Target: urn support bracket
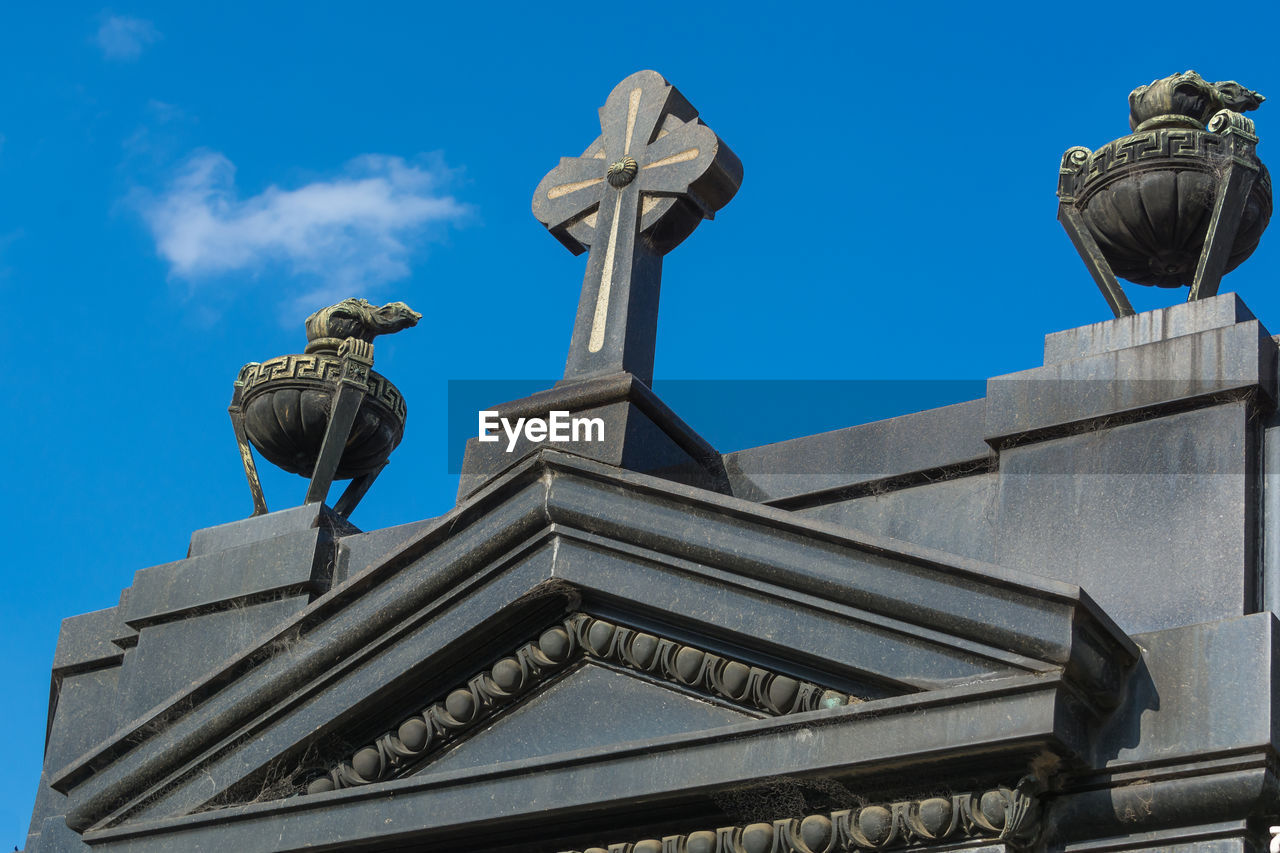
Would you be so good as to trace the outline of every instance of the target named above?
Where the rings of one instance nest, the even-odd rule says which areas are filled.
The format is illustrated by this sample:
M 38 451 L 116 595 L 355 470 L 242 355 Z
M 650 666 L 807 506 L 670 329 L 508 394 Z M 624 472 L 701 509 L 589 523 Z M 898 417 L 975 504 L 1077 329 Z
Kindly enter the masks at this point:
M 1216 194 L 1213 212 L 1188 298 L 1191 301 L 1216 296 L 1251 191 L 1259 171 L 1255 150 L 1259 138 L 1253 133 L 1254 124 L 1250 119 L 1230 110 L 1224 109 L 1215 114 L 1208 124 L 1208 131 L 1223 135 L 1227 139 L 1228 154 Z
M 245 427 L 245 419 L 242 404 L 244 381 L 239 377 L 234 383 L 233 397 L 228 409 L 244 469 L 251 493 L 254 506 L 253 516 L 267 515 L 268 509 Z M 257 363 L 252 363 L 241 369 L 242 378 L 246 370 L 256 368 Z
M 351 481 L 334 507 L 334 512 L 345 518 L 349 516 L 386 466 L 386 461 L 374 471 L 356 478 Z
M 338 355 L 341 360 L 341 372 L 337 380 L 333 402 L 325 434 L 303 504 L 324 502 L 334 479 L 358 412 L 369 389 L 368 380 L 373 361 L 373 344 L 353 337 L 345 340 L 338 349 Z M 371 484 L 372 480 L 353 496 L 352 508 Z M 361 478 L 357 478 L 347 489 L 352 490 Z
M 1114 314 L 1118 318 L 1135 314 L 1134 310 L 1101 250 L 1075 206 L 1075 197 L 1091 152 L 1085 147 L 1073 147 L 1064 153 L 1060 170 L 1058 189 L 1059 204 L 1058 218 L 1072 243 L 1088 268 L 1091 275 Z

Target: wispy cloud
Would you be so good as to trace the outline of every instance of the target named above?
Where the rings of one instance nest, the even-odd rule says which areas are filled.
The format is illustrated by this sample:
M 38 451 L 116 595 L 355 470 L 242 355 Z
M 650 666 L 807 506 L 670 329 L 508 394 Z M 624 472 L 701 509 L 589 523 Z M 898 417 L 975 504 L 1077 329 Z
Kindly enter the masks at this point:
M 126 16 L 104 14 L 94 40 L 107 60 L 134 61 L 140 56 L 144 48 L 160 39 L 161 35 L 151 21 Z
M 194 117 L 189 115 L 178 106 L 154 99 L 149 99 L 143 114 L 143 119 L 130 134 L 123 139 L 121 144 L 128 166 L 149 171 L 159 169 L 167 173 L 174 163 L 182 157 L 182 152 L 189 151 L 191 147 L 189 140 L 190 132 L 199 123 Z
M 363 295 L 377 285 L 410 275 L 411 239 L 428 237 L 430 229 L 457 222 L 468 214 L 467 207 L 441 191 L 450 174 L 442 165 L 413 165 L 398 157 L 367 154 L 348 163 L 341 176 L 286 190 L 273 185 L 253 197 L 241 199 L 235 185 L 235 166 L 221 153 L 205 151 L 190 156 L 161 194 L 141 193 L 134 197 L 156 241 L 158 253 L 169 263 L 171 275 L 195 283 L 231 273 L 255 274 L 270 267 L 302 279 L 310 285 L 302 301 Z

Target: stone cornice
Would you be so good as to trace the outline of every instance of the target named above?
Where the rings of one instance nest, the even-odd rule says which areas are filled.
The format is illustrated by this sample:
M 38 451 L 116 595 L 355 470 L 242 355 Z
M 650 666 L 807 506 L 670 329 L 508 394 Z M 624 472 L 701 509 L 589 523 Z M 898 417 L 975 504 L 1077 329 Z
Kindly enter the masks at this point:
M 998 787 L 983 791 L 865 806 L 806 816 L 802 819 L 790 818 L 696 832 L 593 847 L 564 853 L 849 853 L 907 846 L 920 847 L 978 839 L 998 840 L 1020 847 L 1032 841 L 1039 832 L 1039 804 L 1034 794 L 1040 783 L 1033 777 L 1027 777 L 1014 788 Z
M 750 720 L 731 726 L 476 767 L 417 773 L 374 785 L 171 816 L 157 812 L 84 834 L 85 842 L 101 853 L 162 853 L 203 848 L 205 838 L 217 835 L 218 848 L 244 853 L 291 853 L 323 848 L 354 849 L 360 845 L 452 849 L 481 823 L 501 828 L 524 847 L 555 851 L 647 837 L 640 831 L 619 829 L 652 823 L 655 802 L 689 814 L 704 813 L 719 793 L 741 792 L 744 778 L 767 780 L 788 778 L 849 780 L 870 794 L 875 779 L 891 778 L 929 791 L 967 791 L 973 771 L 972 746 L 981 743 L 992 779 L 1018 779 L 1043 752 L 1079 756 L 1087 745 L 1086 733 L 1061 713 L 1067 690 L 1060 674 L 1048 676 L 1026 675 L 878 700 L 822 711 Z M 578 831 L 547 823 L 547 814 L 588 809 L 596 818 Z M 713 828 L 733 821 L 709 819 L 666 828 L 667 833 Z M 764 818 L 805 817 L 808 813 L 765 813 Z M 982 843 L 959 838 L 956 848 Z M 681 780 L 679 792 L 672 792 L 672 779 Z M 282 839 L 278 832 L 282 823 L 290 828 Z
M 657 677 L 707 696 L 773 716 L 844 706 L 864 699 L 743 663 L 672 640 L 576 612 L 480 672 L 436 702 L 412 716 L 309 783 L 308 794 L 369 784 L 397 777 L 535 690 L 538 686 L 583 658 L 591 658 Z

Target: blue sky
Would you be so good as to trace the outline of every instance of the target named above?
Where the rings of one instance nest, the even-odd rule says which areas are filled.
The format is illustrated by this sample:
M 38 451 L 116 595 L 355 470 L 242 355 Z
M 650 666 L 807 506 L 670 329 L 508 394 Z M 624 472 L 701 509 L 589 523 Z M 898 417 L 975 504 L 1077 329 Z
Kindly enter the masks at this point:
M 1098 146 L 1127 132 L 1127 92 L 1136 85 L 1188 68 L 1280 97 L 1280 71 L 1270 39 L 1280 16 L 1274 3 L 1235 4 L 1226 18 L 1206 18 L 1203 5 L 1073 7 L 1021 4 L 656 5 L 330 4 L 226 4 L 8 4 L 0 13 L 0 291 L 7 306 L 3 438 L 9 452 L 4 617 L 12 641 L 2 665 L 12 759 L 0 785 L 0 844 L 22 845 L 39 774 L 51 659 L 61 617 L 114 605 L 135 570 L 184 557 L 191 530 L 245 517 L 251 508 L 225 410 L 240 365 L 300 349 L 304 316 L 335 298 L 403 299 L 425 315 L 419 327 L 377 343 L 377 366 L 405 392 L 411 410 L 406 438 L 353 520 L 366 530 L 436 515 L 452 507 L 457 477 L 448 472 L 448 381 L 468 379 L 554 381 L 563 369 L 583 268 L 529 213 L 532 190 L 561 156 L 578 154 L 598 133 L 595 110 L 622 77 L 652 67 L 681 89 L 745 164 L 744 185 L 730 205 L 666 258 L 656 373 L 661 380 L 876 380 L 773 402 L 765 385 L 737 384 L 735 406 L 671 382 L 667 401 L 722 451 L 933 405 L 986 377 L 1038 365 L 1044 333 L 1108 318 L 1107 309 L 1055 220 L 1056 167 L 1067 146 Z M 1267 234 L 1253 259 L 1225 280 L 1264 321 L 1280 327 L 1275 234 Z M 276 509 L 301 501 L 304 481 L 264 469 L 268 500 Z M 1256 115 L 1264 162 L 1280 126 L 1280 106 L 1266 103 Z M 1129 288 L 1139 309 L 1170 303 L 1182 294 Z

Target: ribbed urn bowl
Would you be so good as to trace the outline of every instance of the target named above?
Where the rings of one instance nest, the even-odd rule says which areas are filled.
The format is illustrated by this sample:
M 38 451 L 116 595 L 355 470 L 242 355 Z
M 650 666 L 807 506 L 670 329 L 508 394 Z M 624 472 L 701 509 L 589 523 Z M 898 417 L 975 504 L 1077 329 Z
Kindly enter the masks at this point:
M 341 361 L 335 354 L 315 353 L 288 355 L 245 367 L 241 375 L 246 434 L 250 442 L 266 459 L 286 471 L 308 477 L 312 476 L 328 423 Z M 350 479 L 379 470 L 402 439 L 407 414 L 404 398 L 391 382 L 376 372 L 368 371 L 369 390 L 359 409 L 334 478 Z
M 1221 173 L 1229 154 L 1223 136 L 1203 130 L 1184 127 L 1152 129 L 1118 139 L 1091 154 L 1078 203 L 1084 220 L 1115 274 L 1137 284 L 1164 287 L 1191 285 L 1214 209 Z M 1249 257 L 1256 248 L 1272 214 L 1271 183 L 1267 169 L 1260 164 L 1259 175 L 1250 191 L 1224 271 L 1231 271 Z

